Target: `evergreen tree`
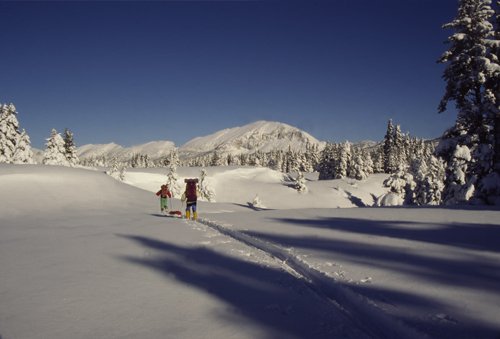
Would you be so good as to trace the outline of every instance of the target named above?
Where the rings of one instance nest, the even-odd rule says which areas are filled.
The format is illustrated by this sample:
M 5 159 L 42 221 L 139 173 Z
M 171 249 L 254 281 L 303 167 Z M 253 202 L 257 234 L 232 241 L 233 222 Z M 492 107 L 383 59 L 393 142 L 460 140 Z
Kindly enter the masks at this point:
M 455 30 L 449 38 L 450 49 L 444 53 L 439 61 L 447 64 L 443 77 L 446 82 L 446 90 L 439 106 L 439 111 L 444 112 L 449 101 L 454 101 L 458 112 L 457 119 L 454 127 L 446 132 L 437 153 L 447 161 L 447 177 L 445 195 L 450 194 L 444 197 L 447 202 L 454 201 L 467 201 L 475 197 L 482 200 L 486 199 L 485 192 L 481 188 L 483 179 L 489 176 L 495 168 L 494 159 L 499 157 L 494 154 L 496 147 L 497 124 L 499 111 L 498 106 L 498 75 L 500 68 L 498 61 L 498 54 L 493 47 L 495 35 L 490 19 L 495 12 L 491 9 L 491 0 L 460 0 L 457 17 L 451 22 L 442 27 Z M 470 153 L 470 160 L 457 160 L 457 152 L 463 154 Z M 456 174 L 465 169 L 464 176 L 458 180 Z
M 334 178 L 334 169 L 336 157 L 335 150 L 335 145 L 328 142 L 325 147 L 321 153 L 321 157 L 318 166 L 319 180 L 330 180 Z
M 384 139 L 383 149 L 384 161 L 384 173 L 391 173 L 395 171 L 396 167 L 393 161 L 393 157 L 392 155 L 394 147 L 394 127 L 390 119 L 388 122 L 386 133 Z
M 342 143 L 339 148 L 339 156 L 338 160 L 334 169 L 335 175 L 334 179 L 340 179 L 344 178 L 348 176 L 348 171 L 351 161 L 352 155 L 351 148 L 351 144 L 347 141 L 343 143 Z
M 219 152 L 218 151 L 214 151 L 212 158 L 210 162 L 210 166 L 221 166 L 223 165 L 223 161 L 221 157 Z
M 70 165 L 66 157 L 65 143 L 61 135 L 54 129 L 52 129 L 50 138 L 47 139 L 46 148 L 44 153 L 43 164 L 49 165 L 53 165 L 70 166 Z
M 373 161 L 373 173 L 384 173 L 384 156 L 383 149 L 382 147 L 378 147 L 371 153 L 371 157 Z
M 169 166 L 169 170 L 167 176 L 167 185 L 172 195 L 172 197 L 180 197 L 182 194 L 182 190 L 180 185 L 178 184 L 179 178 L 177 174 L 177 168 L 174 164 L 170 164 Z
M 115 156 L 111 161 L 111 168 L 106 171 L 106 175 L 107 174 L 114 178 L 118 180 L 123 181 L 125 180 L 125 166 L 122 165 Z
M 412 173 L 416 183 L 412 195 L 405 200 L 413 204 L 420 205 L 440 205 L 442 202 L 442 193 L 444 188 L 445 168 L 443 160 L 431 154 L 426 158 L 415 159 L 412 164 L 413 166 Z
M 169 156 L 168 165 L 173 164 L 176 168 L 180 166 L 180 164 L 179 153 L 177 148 L 175 148 L 170 152 Z
M 33 152 L 32 152 L 30 139 L 28 135 L 24 129 L 18 138 L 16 148 L 12 158 L 12 163 L 17 164 L 34 164 L 35 162 L 33 158 Z
M 15 106 L 12 104 L 0 104 L 0 163 L 13 163 L 13 157 L 16 151 L 17 143 L 19 139 L 20 135 L 19 128 L 19 124 L 16 116 L 17 112 Z
M 66 157 L 70 166 L 75 166 L 79 163 L 79 159 L 78 159 L 76 147 L 74 143 L 74 139 L 73 134 L 69 129 L 65 129 L 64 138 L 64 145 Z

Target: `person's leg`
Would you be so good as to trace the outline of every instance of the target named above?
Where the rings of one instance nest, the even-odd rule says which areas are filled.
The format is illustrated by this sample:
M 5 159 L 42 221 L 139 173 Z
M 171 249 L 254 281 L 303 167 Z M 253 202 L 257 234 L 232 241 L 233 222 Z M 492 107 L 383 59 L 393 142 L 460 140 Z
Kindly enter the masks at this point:
M 186 219 L 190 219 L 190 205 L 187 201 L 186 206 L 186 210 L 185 215 Z
M 196 202 L 192 205 L 193 213 L 193 219 L 196 220 L 197 220 L 197 204 Z

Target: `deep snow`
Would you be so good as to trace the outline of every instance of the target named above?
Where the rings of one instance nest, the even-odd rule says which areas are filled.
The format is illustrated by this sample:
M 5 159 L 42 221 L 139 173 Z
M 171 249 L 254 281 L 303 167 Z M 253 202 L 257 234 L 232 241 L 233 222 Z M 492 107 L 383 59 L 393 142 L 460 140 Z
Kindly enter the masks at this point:
M 214 338 L 365 338 L 415 337 L 494 338 L 500 335 L 498 320 L 500 300 L 500 211 L 450 208 L 335 208 L 369 205 L 386 190 L 380 185 L 386 176 L 373 176 L 362 182 L 351 180 L 318 181 L 310 176 L 308 193 L 300 194 L 291 188 L 279 173 L 263 168 L 207 168 L 209 183 L 215 191 L 217 203 L 199 202 L 200 222 L 161 217 L 155 193 L 166 178 L 166 169 L 129 171 L 124 185 L 99 171 L 35 165 L 27 166 L 0 165 L 0 334 L 1 338 Z M 179 178 L 199 176 L 199 168 L 181 168 Z M 251 209 L 249 204 L 257 194 L 267 209 Z M 182 209 L 180 200 L 173 200 L 173 209 Z

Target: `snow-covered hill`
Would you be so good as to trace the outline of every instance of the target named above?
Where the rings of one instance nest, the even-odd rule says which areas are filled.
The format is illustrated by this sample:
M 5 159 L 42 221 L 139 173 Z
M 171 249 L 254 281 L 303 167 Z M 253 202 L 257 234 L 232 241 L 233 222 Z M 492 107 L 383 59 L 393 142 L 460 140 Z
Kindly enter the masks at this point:
M 217 151 L 223 154 L 230 154 L 237 155 L 243 153 L 253 153 L 257 151 L 268 152 L 274 150 L 286 150 L 290 147 L 294 150 L 305 150 L 307 144 L 323 146 L 324 142 L 319 141 L 309 134 L 295 127 L 280 122 L 258 121 L 247 125 L 221 130 L 207 136 L 194 138 L 179 148 L 179 155 L 182 159 L 210 153 Z M 79 147 L 77 153 L 80 159 L 85 159 L 104 156 L 108 158 L 116 157 L 120 160 L 129 160 L 133 154 L 148 155 L 152 160 L 168 156 L 176 146 L 172 141 L 155 141 L 144 144 L 126 148 L 114 143 L 106 144 L 90 144 Z
M 231 154 L 252 153 L 257 151 L 268 152 L 275 150 L 286 150 L 290 147 L 294 150 L 298 150 L 305 151 L 307 143 L 321 146 L 323 143 L 318 140 L 309 134 L 295 127 L 280 122 L 258 121 L 247 125 L 221 130 L 210 135 L 202 137 L 198 137 L 189 141 L 180 148 L 181 155 L 193 155 L 206 153 L 210 153 L 216 151 L 226 154 Z
M 156 159 L 168 156 L 173 149 L 175 149 L 175 144 L 170 141 L 154 141 L 143 144 L 125 148 L 115 143 L 103 144 L 90 144 L 79 147 L 77 153 L 80 159 L 85 159 L 99 157 L 103 156 L 109 158 L 115 157 L 120 160 L 128 160 L 135 154 L 148 155 L 151 159 Z

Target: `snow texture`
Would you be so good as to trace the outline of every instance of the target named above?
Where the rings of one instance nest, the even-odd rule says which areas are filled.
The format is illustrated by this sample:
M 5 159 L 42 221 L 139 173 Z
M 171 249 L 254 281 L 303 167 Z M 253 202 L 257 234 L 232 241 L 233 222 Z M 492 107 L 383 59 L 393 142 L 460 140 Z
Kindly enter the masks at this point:
M 497 317 L 500 303 L 500 212 L 495 210 L 434 208 L 331 208 L 356 206 L 353 197 L 367 204 L 388 190 L 382 186 L 387 175 L 374 175 L 363 181 L 308 179 L 308 192 L 301 194 L 287 186 L 279 173 L 263 168 L 208 168 L 206 177 L 217 191 L 217 203 L 199 202 L 199 222 L 168 218 L 159 214 L 156 190 L 166 177 L 165 169 L 131 170 L 125 173 L 125 184 L 99 171 L 55 166 L 1 164 L 0 169 L 0 333 L 1 339 L 22 338 L 397 338 L 496 338 L 500 333 Z M 199 176 L 200 168 L 178 168 L 179 179 Z M 258 193 L 268 209 L 252 209 L 247 202 Z M 179 209 L 182 203 L 174 198 L 172 209 Z

